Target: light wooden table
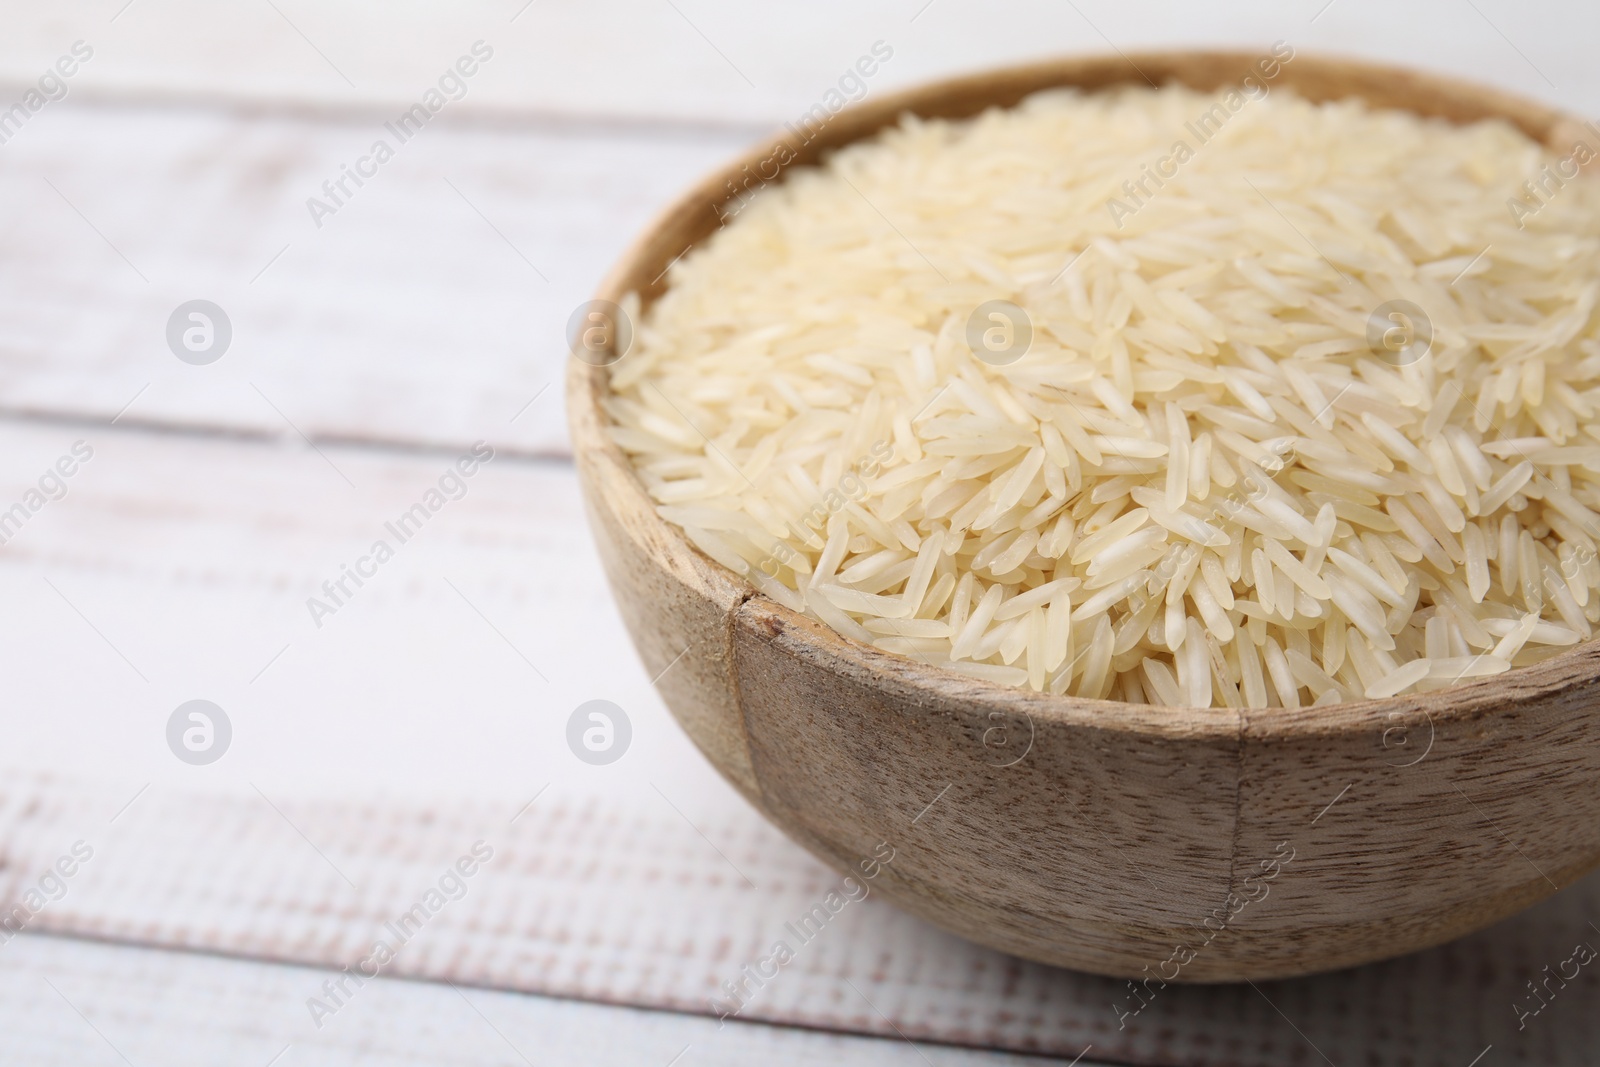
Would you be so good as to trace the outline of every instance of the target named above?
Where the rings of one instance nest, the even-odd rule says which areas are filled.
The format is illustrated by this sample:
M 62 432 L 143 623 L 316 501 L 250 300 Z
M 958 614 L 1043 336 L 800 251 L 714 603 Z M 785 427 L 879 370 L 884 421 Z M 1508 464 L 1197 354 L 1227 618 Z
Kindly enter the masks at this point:
M 724 0 L 622 0 L 604 5 L 514 0 L 399 10 L 368 0 L 329 7 L 285 0 L 222 7 L 193 0 L 77 0 L 44 8 L 0 3 L 0 103 L 9 104 L 82 39 L 95 53 L 0 149 L 0 506 L 8 507 L 81 439 L 95 454 L 0 550 L 3 765 L 235 794 L 260 786 L 291 796 L 516 796 L 533 783 L 649 805 L 670 794 L 693 820 L 738 803 L 667 719 L 624 639 L 587 540 L 568 460 L 559 390 L 563 323 L 634 230 L 700 171 L 813 102 L 876 40 L 895 49 L 870 93 L 948 72 L 1060 52 L 1288 40 L 1298 48 L 1355 52 L 1481 78 L 1589 113 L 1600 110 L 1600 73 L 1586 54 L 1600 27 L 1592 4 L 1518 8 L 1491 2 L 1237 4 L 1217 13 L 1174 2 L 1123 8 L 1106 3 L 828 2 L 765 12 Z M 293 968 L 28 935 L 0 948 L 0 1062 L 270 1062 L 282 1049 L 270 1020 L 305 984 Z M 523 996 L 393 982 L 336 1041 L 293 1048 L 280 1062 L 869 1062 L 1003 1063 L 1002 1055 L 768 1027 Z M 346 608 L 317 628 L 304 603 L 475 440 L 492 442 L 498 458 Z M 319 227 L 305 204 L 479 39 L 494 49 L 465 92 Z M 567 710 L 599 696 L 635 710 L 637 754 L 624 775 L 575 768 L 559 740 Z M 202 770 L 174 760 L 162 732 L 173 707 L 200 696 L 230 709 L 239 742 L 226 760 Z M 181 363 L 164 337 L 169 314 L 196 297 L 220 304 L 233 324 L 230 350 L 210 366 Z

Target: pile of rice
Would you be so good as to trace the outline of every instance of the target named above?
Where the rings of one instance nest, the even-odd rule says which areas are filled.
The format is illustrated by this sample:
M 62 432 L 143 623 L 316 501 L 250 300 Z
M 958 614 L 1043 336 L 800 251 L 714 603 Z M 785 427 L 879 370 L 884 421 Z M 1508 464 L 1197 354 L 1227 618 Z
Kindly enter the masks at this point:
M 1292 707 L 1433 689 L 1531 664 L 1589 638 L 1600 615 L 1600 182 L 1585 176 L 1534 200 L 1522 184 L 1556 158 L 1504 122 L 1459 127 L 1349 102 L 1314 105 L 1281 89 L 1249 104 L 1159 187 L 1147 180 L 1136 205 L 1128 190 L 1219 97 L 1173 88 L 1085 95 L 1055 90 L 965 122 L 906 120 L 762 191 L 715 236 L 671 268 L 669 291 L 642 316 L 632 350 L 611 369 L 613 432 L 661 510 L 696 546 L 776 600 L 862 642 L 930 664 L 1036 690 L 1171 706 Z M 995 299 L 1026 309 L 1032 347 L 1006 366 L 979 359 L 966 338 L 973 309 Z M 1369 343 L 1369 314 L 1393 299 L 1414 302 L 1432 323 L 1432 349 L 1410 361 Z M 1512 215 L 1509 197 L 1539 208 Z

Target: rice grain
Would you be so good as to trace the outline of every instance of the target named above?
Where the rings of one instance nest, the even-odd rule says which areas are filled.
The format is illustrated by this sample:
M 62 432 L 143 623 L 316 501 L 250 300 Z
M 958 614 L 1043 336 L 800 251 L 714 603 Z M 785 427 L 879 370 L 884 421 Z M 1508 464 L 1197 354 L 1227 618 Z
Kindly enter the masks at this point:
M 775 599 L 863 643 L 988 680 L 1059 694 L 1192 706 L 1291 707 L 1438 689 L 1536 662 L 1593 636 L 1600 598 L 1600 181 L 1575 179 L 1518 226 L 1505 204 L 1552 155 L 1503 121 L 1456 126 L 1347 102 L 1312 104 L 1278 88 L 1211 140 L 1159 189 L 1126 180 L 1221 96 L 1172 87 L 1083 93 L 1059 89 L 961 122 L 913 119 L 756 192 L 732 222 L 669 268 L 669 290 L 637 318 L 635 347 L 610 370 L 612 432 L 660 510 L 698 549 Z M 974 308 L 996 299 L 1024 312 L 1032 341 L 1020 359 L 989 361 L 967 342 Z M 1431 345 L 1417 358 L 1371 342 L 1369 317 L 1396 299 L 1419 305 L 1432 324 Z

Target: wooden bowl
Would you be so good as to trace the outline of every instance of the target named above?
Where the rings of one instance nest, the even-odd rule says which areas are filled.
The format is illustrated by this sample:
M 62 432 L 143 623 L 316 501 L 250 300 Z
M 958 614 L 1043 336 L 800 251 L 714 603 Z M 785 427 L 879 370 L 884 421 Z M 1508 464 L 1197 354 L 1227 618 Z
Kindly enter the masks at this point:
M 775 824 L 826 862 L 937 926 L 1020 957 L 1147 982 L 1259 980 L 1343 967 L 1436 945 L 1504 918 L 1571 882 L 1600 862 L 1600 652 L 1586 644 L 1539 665 L 1434 694 L 1293 710 L 1174 709 L 1042 695 L 973 679 L 864 646 L 777 604 L 695 549 L 657 511 L 603 423 L 606 370 L 572 359 L 567 398 L 577 464 L 601 555 L 640 656 L 681 725 L 718 769 Z M 597 298 L 658 297 L 667 265 L 716 229 L 733 181 L 786 145 L 800 164 L 895 122 L 902 113 L 960 118 L 1052 86 L 1095 88 L 1148 79 L 1206 90 L 1237 83 L 1258 57 L 1247 53 L 1172 53 L 1063 60 L 937 83 L 839 112 L 808 145 L 780 134 L 704 180 L 651 225 L 602 285 Z M 1500 116 L 1567 154 L 1582 124 L 1539 105 L 1458 81 L 1354 61 L 1296 56 L 1273 80 L 1317 101 L 1351 96 L 1457 122 Z

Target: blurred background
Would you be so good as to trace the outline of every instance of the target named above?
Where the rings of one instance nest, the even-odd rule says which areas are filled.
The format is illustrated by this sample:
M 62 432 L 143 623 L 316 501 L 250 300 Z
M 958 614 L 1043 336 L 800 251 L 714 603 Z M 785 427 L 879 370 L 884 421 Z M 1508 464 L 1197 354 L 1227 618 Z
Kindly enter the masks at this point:
M 0 1063 L 457 1063 L 1012 1062 L 972 1046 L 1138 1062 L 1355 1062 L 1468 1062 L 1489 1039 L 1441 1026 L 1378 1046 L 1321 1016 L 1328 995 L 1371 1006 L 1395 991 L 1394 974 L 1182 1002 L 1132 1036 L 1103 1004 L 1117 985 L 1032 967 L 966 945 L 868 900 L 740 1015 L 783 1025 L 717 1024 L 706 1003 L 837 878 L 760 821 L 680 734 L 633 654 L 591 547 L 567 448 L 562 390 L 566 322 L 636 231 L 699 175 L 819 101 L 877 44 L 892 53 L 858 95 L 875 95 L 940 76 L 1064 54 L 1209 47 L 1348 54 L 1476 79 L 1592 117 L 1600 113 L 1600 7 L 1501 0 L 1304 0 L 1225 4 L 930 0 L 741 4 L 720 0 L 479 0 L 448 4 L 258 0 L 68 0 L 47 5 L 0 2 L 0 906 L 20 916 L 0 938 Z M 499 851 L 375 981 L 321 990 L 333 970 L 354 962 L 477 841 Z M 595 700 L 615 732 L 604 762 L 572 740 L 574 715 Z M 1559 1063 L 1575 1032 L 1553 1026 L 1518 1055 Z M 1438 961 L 1407 965 L 1404 990 L 1455 972 Z M 94 855 L 67 876 L 56 862 L 82 841 Z M 429 515 L 397 536 L 390 526 L 421 502 Z

